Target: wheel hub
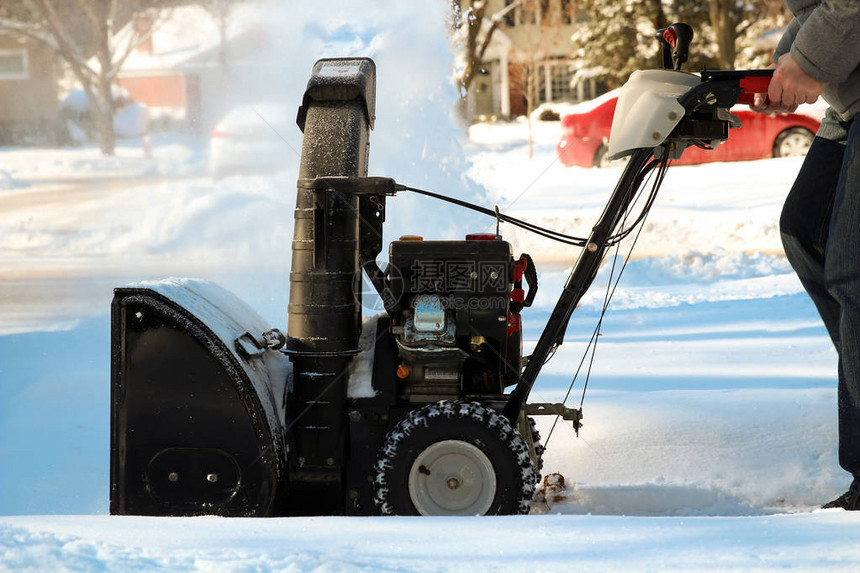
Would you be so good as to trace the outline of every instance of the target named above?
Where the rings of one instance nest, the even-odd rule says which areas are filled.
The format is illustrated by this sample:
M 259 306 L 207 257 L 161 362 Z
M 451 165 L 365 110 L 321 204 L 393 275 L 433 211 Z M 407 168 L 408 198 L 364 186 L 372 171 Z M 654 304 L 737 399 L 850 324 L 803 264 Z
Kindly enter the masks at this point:
M 445 440 L 433 444 L 421 452 L 413 463 L 408 476 L 408 486 L 410 497 L 416 509 L 423 515 L 472 515 L 485 514 L 490 508 L 495 498 L 497 486 L 495 470 L 488 457 L 478 448 L 470 443 L 458 440 Z

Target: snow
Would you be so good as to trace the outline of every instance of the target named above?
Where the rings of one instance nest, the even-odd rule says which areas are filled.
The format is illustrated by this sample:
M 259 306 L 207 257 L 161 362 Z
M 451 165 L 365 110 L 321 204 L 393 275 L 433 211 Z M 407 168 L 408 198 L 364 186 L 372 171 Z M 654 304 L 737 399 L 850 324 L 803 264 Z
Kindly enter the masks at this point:
M 849 477 L 837 466 L 835 354 L 815 311 L 783 256 L 777 226 L 781 203 L 801 163 L 795 158 L 671 168 L 603 319 L 593 362 L 587 358 L 565 403 L 585 412 L 579 437 L 568 424 L 542 416 L 537 423 L 547 447 L 543 474 L 562 473 L 567 488 L 548 502 L 536 501 L 529 516 L 481 518 L 319 518 L 257 519 L 108 517 L 109 308 L 113 287 L 185 275 L 220 284 L 248 305 L 236 303 L 221 291 L 206 290 L 250 321 L 285 329 L 297 159 L 291 150 L 282 172 L 211 179 L 206 170 L 207 142 L 173 134 L 153 138 L 151 158 L 136 140 L 121 142 L 116 158 L 102 158 L 94 146 L 72 149 L 0 148 L 0 571 L 442 571 L 481 568 L 491 571 L 555 571 L 573 566 L 592 571 L 859 570 L 860 515 L 817 507 L 845 491 Z M 283 34 L 297 60 L 286 64 L 296 107 L 314 58 L 342 54 L 373 55 L 380 75 L 376 130 L 372 136 L 370 173 L 467 199 L 569 233 L 587 234 L 621 170 L 564 168 L 554 154 L 559 122 L 536 122 L 534 159 L 527 159 L 526 122 L 475 125 L 464 138 L 452 111 L 456 91 L 436 79 L 449 76 L 452 58 L 444 34 L 445 5 L 355 4 L 328 0 L 296 9 Z M 574 316 L 564 344 L 542 372 L 531 400 L 561 401 L 582 361 L 600 316 L 612 265 L 607 263 Z M 389 198 L 385 242 L 407 233 L 442 239 L 494 228 L 496 222 L 412 196 Z M 501 226 L 516 251 L 534 256 L 541 281 L 535 305 L 523 313 L 525 347 L 533 346 L 578 252 Z M 297 150 L 302 137 L 296 128 L 283 137 Z M 369 372 L 372 363 L 360 360 L 355 368 Z M 178 278 L 158 285 L 190 284 Z M 379 312 L 368 302 L 367 317 Z
M 428 572 L 464 570 L 553 572 L 574 566 L 587 571 L 769 571 L 790 568 L 799 571 L 851 571 L 856 565 L 856 520 L 844 513 L 826 512 L 810 515 L 780 515 L 763 518 L 736 517 L 722 518 L 628 518 L 613 516 L 576 516 L 556 515 L 496 518 L 380 518 L 231 519 L 205 518 L 174 518 L 168 519 L 80 516 L 5 518 L 0 524 L 0 547 L 9 570 L 70 571 L 223 571 Z
M 114 118 L 114 126 L 117 137 L 124 137 L 128 138 L 143 137 L 149 130 L 149 109 L 143 104 L 135 102 L 128 105 L 116 114 Z
M 620 88 L 613 90 L 589 100 L 573 104 L 556 104 L 552 108 L 559 113 L 560 117 L 571 114 L 583 114 L 592 111 L 604 103 L 618 97 L 620 92 Z
M 350 363 L 347 393 L 349 398 L 373 398 L 377 392 L 373 387 L 372 380 L 374 357 L 374 341 L 376 340 L 377 324 L 382 314 L 364 316 L 362 322 L 362 329 L 359 344 L 361 351 Z
M 88 99 L 84 90 L 71 90 L 63 100 L 61 106 L 64 109 L 81 114 L 89 111 L 90 104 Z

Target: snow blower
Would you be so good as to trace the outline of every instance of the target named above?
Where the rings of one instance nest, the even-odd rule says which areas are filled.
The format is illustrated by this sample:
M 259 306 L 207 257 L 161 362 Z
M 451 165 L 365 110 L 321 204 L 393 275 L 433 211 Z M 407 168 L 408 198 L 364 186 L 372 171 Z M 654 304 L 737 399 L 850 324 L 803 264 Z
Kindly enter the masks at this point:
M 542 367 L 562 341 L 571 315 L 592 282 L 608 249 L 630 235 L 646 216 L 669 163 L 690 145 L 709 147 L 719 144 L 738 123 L 728 108 L 767 89 L 770 70 L 702 72 L 698 76 L 681 71 L 693 32 L 688 25 L 676 24 L 659 33 L 666 69 L 634 72 L 621 93 L 613 125 L 609 154 L 629 159 L 607 205 L 587 238 L 561 234 L 492 210 L 367 175 L 370 134 L 376 114 L 374 61 L 365 58 L 323 59 L 315 64 L 296 119 L 304 135 L 298 181 L 286 335 L 273 328 L 233 295 L 209 282 L 176 279 L 116 288 L 112 309 L 110 510 L 112 514 L 259 516 L 328 515 L 471 515 L 528 513 L 539 474 L 543 449 L 531 416 L 546 414 L 561 416 L 579 430 L 582 411 L 562 404 L 529 403 L 528 397 Z M 467 235 L 464 240 L 425 240 L 407 236 L 388 244 L 388 266 L 378 265 L 388 198 L 410 191 L 449 201 L 580 248 L 581 253 L 531 354 L 523 357 L 521 315 L 538 292 L 537 272 L 529 255 L 514 256 L 513 246 L 496 233 Z M 359 294 L 364 276 L 384 304 L 384 314 L 363 318 Z M 629 213 L 651 175 L 654 183 L 637 217 Z

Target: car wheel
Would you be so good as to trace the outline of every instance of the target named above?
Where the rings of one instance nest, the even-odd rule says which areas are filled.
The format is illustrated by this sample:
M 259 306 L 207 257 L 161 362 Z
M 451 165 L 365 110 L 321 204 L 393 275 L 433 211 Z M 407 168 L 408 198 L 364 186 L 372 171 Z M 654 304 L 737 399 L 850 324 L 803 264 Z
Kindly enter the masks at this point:
M 616 167 L 623 166 L 629 161 L 629 157 L 613 160 L 611 160 L 607 157 L 608 147 L 604 144 L 599 147 L 595 153 L 594 162 L 594 166 L 599 168 Z
M 776 138 L 773 149 L 773 157 L 788 157 L 805 156 L 813 140 L 814 134 L 806 128 L 796 127 L 782 131 Z

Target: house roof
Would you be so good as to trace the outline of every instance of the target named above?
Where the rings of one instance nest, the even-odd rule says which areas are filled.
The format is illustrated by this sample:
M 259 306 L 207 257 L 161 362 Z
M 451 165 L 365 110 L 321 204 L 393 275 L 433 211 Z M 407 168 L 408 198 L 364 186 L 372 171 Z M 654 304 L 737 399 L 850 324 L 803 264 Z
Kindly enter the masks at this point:
M 213 65 L 218 62 L 221 41 L 218 20 L 211 14 L 200 6 L 184 6 L 173 9 L 168 20 L 162 23 L 153 33 L 151 41 L 151 50 L 136 49 L 124 63 L 120 76 L 132 76 L 144 73 L 149 74 L 155 71 L 168 72 L 180 72 Z M 252 5 L 243 5 L 237 7 L 230 15 L 227 23 L 225 40 L 230 46 L 230 54 L 245 52 L 249 49 L 240 47 L 248 43 L 248 38 L 259 34 L 258 28 L 262 19 L 260 9 Z

